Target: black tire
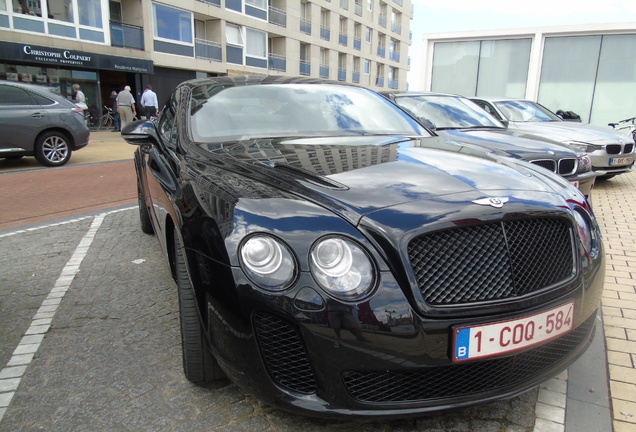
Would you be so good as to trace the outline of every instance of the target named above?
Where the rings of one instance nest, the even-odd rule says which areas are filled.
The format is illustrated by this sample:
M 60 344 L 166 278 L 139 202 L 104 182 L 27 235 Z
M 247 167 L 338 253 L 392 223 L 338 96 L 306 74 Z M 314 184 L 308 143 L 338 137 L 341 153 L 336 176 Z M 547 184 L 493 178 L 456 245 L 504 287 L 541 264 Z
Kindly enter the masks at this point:
M 153 234 L 154 232 L 148 209 L 146 205 L 142 190 L 139 185 L 137 186 L 138 192 L 138 207 L 140 220 L 140 224 L 142 232 L 149 234 Z
M 195 294 L 187 271 L 183 247 L 175 230 L 174 237 L 174 250 L 175 276 L 178 292 L 181 333 L 183 367 L 186 378 L 190 381 L 197 384 L 204 384 L 227 377 L 216 360 L 210 352 L 204 340 L 204 334 L 199 321 Z
M 36 142 L 35 147 L 34 155 L 37 161 L 43 165 L 51 167 L 61 166 L 67 163 L 70 159 L 72 151 L 68 137 L 62 133 L 54 131 L 46 132 L 39 136 Z

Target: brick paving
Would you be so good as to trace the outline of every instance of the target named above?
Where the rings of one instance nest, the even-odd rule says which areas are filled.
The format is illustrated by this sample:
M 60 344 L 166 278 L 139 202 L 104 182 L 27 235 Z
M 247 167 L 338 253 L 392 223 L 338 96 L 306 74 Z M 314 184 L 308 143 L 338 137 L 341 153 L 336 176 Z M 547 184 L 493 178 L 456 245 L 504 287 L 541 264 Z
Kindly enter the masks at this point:
M 135 172 L 132 160 L 135 147 L 124 142 L 120 134 L 109 132 L 92 133 L 89 146 L 72 154 L 69 164 L 58 168 L 44 168 L 33 159 L 26 157 L 17 161 L 0 159 L 0 202 L 4 203 L 0 217 L 0 230 L 119 206 L 136 202 Z
M 593 207 L 604 234 L 607 268 L 602 306 L 607 349 L 607 356 L 613 417 L 614 432 L 632 432 L 636 430 L 636 241 L 632 229 L 636 222 L 636 172 L 618 176 L 606 182 L 599 182 L 593 193 Z

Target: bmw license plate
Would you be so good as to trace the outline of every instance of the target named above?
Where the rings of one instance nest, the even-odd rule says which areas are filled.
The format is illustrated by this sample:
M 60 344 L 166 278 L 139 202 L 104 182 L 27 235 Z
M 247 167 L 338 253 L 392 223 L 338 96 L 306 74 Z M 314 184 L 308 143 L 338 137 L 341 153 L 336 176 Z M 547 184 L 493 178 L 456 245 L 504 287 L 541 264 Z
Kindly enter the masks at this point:
M 628 165 L 632 163 L 633 159 L 632 157 L 625 157 L 623 158 L 611 158 L 610 161 L 610 166 L 623 165 Z
M 542 343 L 568 332 L 573 328 L 574 301 L 573 301 L 552 309 L 532 315 L 517 319 L 487 324 L 454 328 L 453 361 L 463 361 L 493 356 L 521 349 Z

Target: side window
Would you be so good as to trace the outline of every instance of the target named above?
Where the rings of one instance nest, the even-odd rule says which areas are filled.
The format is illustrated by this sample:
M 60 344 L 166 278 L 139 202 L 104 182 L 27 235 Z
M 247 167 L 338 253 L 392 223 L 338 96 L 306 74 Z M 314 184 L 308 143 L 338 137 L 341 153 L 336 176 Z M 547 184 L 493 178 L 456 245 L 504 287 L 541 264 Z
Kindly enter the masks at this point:
M 24 90 L 20 88 L 11 86 L 2 85 L 0 88 L 0 105 L 9 106 L 18 106 L 33 105 L 37 105 L 31 96 Z
M 30 94 L 40 106 L 50 106 L 55 104 L 56 102 L 46 97 L 36 93 L 30 93 Z
M 174 122 L 176 110 L 178 105 L 177 90 L 172 93 L 161 114 L 159 119 L 157 128 L 159 136 L 164 144 L 169 145 L 171 142 L 173 137 L 176 133 L 175 129 L 175 122 Z

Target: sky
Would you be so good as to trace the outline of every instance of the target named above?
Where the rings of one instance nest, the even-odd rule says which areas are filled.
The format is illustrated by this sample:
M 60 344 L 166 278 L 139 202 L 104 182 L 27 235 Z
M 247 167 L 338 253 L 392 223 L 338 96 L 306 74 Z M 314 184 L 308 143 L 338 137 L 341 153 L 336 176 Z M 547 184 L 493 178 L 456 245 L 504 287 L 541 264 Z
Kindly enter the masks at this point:
M 419 55 L 422 51 L 422 39 L 424 33 L 431 33 L 544 26 L 626 22 L 636 22 L 636 0 L 578 0 L 574 2 L 567 0 L 534 0 L 521 2 L 512 0 L 413 0 L 414 8 L 414 17 L 411 23 L 412 43 L 409 49 L 411 60 L 411 70 L 408 75 L 409 90 L 423 90 L 417 87 L 419 80 L 415 79 L 422 67 L 422 60 Z

